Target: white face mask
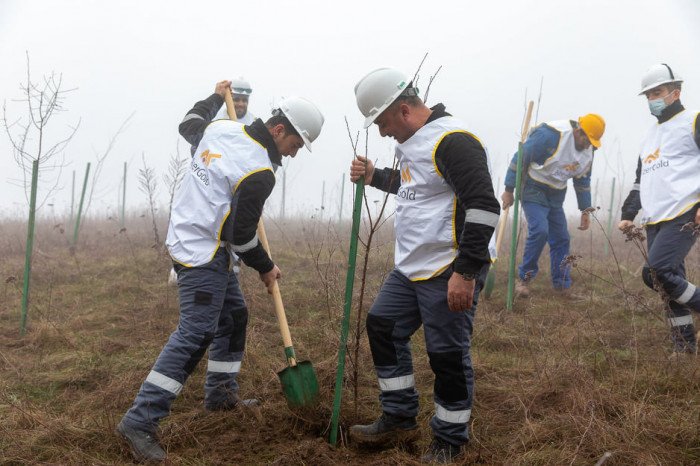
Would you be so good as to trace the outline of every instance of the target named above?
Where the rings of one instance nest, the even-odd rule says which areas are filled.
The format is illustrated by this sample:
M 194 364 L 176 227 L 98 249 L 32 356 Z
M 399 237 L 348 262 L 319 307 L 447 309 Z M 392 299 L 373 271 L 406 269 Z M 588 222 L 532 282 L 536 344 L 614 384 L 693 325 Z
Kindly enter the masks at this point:
M 664 100 L 673 93 L 671 92 L 665 96 L 657 99 L 648 100 L 648 104 L 651 114 L 658 117 L 662 114 L 663 110 L 665 110 L 668 106 Z

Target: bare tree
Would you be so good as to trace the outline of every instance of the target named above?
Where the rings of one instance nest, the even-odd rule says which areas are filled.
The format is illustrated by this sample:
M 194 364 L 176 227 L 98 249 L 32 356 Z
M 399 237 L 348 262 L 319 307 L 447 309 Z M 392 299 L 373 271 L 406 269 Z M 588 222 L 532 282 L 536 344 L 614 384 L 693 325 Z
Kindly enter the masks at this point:
M 104 166 L 104 163 L 107 157 L 113 149 L 116 143 L 118 136 L 124 132 L 135 112 L 132 112 L 124 121 L 110 140 L 104 152 L 100 153 L 93 149 L 96 158 L 95 169 L 91 178 L 89 192 L 84 210 L 85 214 L 89 209 L 96 193 L 94 193 Z M 105 191 L 113 191 L 109 188 L 106 188 Z
M 156 214 L 156 195 L 158 187 L 155 169 L 147 166 L 145 160 L 145 155 L 143 152 L 142 155 L 143 168 L 139 170 L 139 174 L 138 178 L 139 182 L 139 189 L 147 195 L 152 222 L 152 226 L 154 235 L 155 247 L 159 246 L 161 244 L 157 225 Z
M 176 141 L 176 153 L 170 157 L 168 168 L 168 172 L 163 175 L 163 180 L 168 190 L 169 199 L 168 208 L 168 219 L 170 217 L 175 194 L 186 172 L 187 158 L 180 157 L 179 145 Z
M 45 187 L 37 198 L 37 209 L 41 207 L 52 194 L 57 190 L 62 170 L 66 166 L 64 150 L 79 128 L 80 120 L 74 126 L 68 125 L 69 129 L 66 136 L 52 144 L 47 141 L 47 127 L 54 116 L 65 110 L 63 106 L 67 93 L 76 89 L 63 89 L 63 74 L 53 72 L 43 76 L 40 82 L 32 81 L 28 51 L 26 54 L 27 59 L 26 82 L 19 85 L 24 96 L 16 102 L 23 102 L 26 106 L 26 117 L 8 120 L 7 101 L 3 102 L 2 124 L 13 148 L 13 155 L 15 162 L 22 171 L 21 178 L 10 180 L 10 182 L 24 188 L 26 200 L 29 204 L 32 166 L 34 161 L 38 161 L 39 173 L 39 186 Z

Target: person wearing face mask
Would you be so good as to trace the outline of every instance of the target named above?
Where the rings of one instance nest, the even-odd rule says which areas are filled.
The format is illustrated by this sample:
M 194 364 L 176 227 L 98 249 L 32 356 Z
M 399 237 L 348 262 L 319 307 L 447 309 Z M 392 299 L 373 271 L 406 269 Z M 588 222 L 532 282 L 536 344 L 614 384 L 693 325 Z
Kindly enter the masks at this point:
M 516 295 L 523 298 L 530 297 L 529 283 L 536 277 L 539 269 L 538 260 L 547 242 L 550 249 L 550 270 L 553 288 L 566 297 L 574 297 L 570 292 L 571 283 L 570 270 L 563 262 L 569 254 L 570 239 L 563 204 L 566 193 L 568 180 L 572 178 L 581 216 L 579 230 L 587 230 L 590 224 L 589 213 L 585 210 L 591 206 L 590 179 L 595 150 L 601 147 L 601 139 L 605 130 L 605 123 L 602 117 L 596 114 L 587 114 L 575 120 L 565 120 L 543 123 L 532 130 L 522 148 L 523 184 L 521 202 L 528 224 L 528 233 L 522 261 L 518 269 L 519 278 L 516 284 Z M 504 209 L 513 205 L 516 180 L 517 152 L 513 157 L 505 178 L 505 190 L 501 197 Z
M 700 312 L 700 292 L 693 283 L 687 281 L 684 262 L 695 241 L 697 234 L 690 226 L 700 226 L 700 115 L 697 110 L 688 110 L 681 104 L 680 97 L 683 80 L 674 69 L 664 63 L 653 66 L 643 75 L 641 94 L 646 97 L 650 112 L 656 119 L 645 137 L 637 163 L 635 182 L 621 209 L 622 213 L 618 228 L 623 231 L 629 231 L 638 212 L 643 209 L 641 223 L 645 226 L 647 237 L 647 259 L 643 269 L 643 281 L 650 288 L 662 291 L 663 298 L 668 299 L 668 317 L 674 354 L 697 353 L 697 339 L 691 311 Z
M 133 403 L 117 427 L 117 433 L 128 442 L 137 461 L 163 461 L 166 455 L 156 438 L 159 422 L 169 415 L 171 406 L 204 354 L 208 351 L 205 386 L 204 407 L 209 411 L 226 411 L 257 401 L 239 399 L 237 378 L 244 352 L 248 311 L 235 273 L 230 270 L 230 250 L 239 255 L 246 265 L 256 270 L 270 293 L 281 273 L 261 244 L 256 232 L 264 204 L 276 184 L 272 165 L 279 165 L 283 156 L 295 157 L 299 149 L 305 146 L 311 151 L 311 144 L 320 134 L 325 119 L 317 107 L 306 99 L 291 96 L 284 99 L 266 122 L 258 119 L 248 126 L 227 119 L 214 121 L 206 129 L 174 200 L 166 242 L 177 276 L 180 311 L 179 322 L 143 383 Z

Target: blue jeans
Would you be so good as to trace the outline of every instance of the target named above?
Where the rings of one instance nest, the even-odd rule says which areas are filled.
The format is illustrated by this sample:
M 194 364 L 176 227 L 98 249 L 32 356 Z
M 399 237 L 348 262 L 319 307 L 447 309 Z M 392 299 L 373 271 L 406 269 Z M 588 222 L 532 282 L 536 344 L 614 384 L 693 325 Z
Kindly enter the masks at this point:
M 528 233 L 523 256 L 523 260 L 519 268 L 519 279 L 525 281 L 529 281 L 535 278 L 539 270 L 538 261 L 544 247 L 548 242 L 550 250 L 550 270 L 553 287 L 557 289 L 568 289 L 571 285 L 570 266 L 563 264 L 563 260 L 569 255 L 570 239 L 568 231 L 566 217 L 561 203 L 552 202 L 547 205 L 542 203 L 523 200 L 522 205 L 528 224 Z
M 236 275 L 230 268 L 231 257 L 223 246 L 216 253 L 211 262 L 202 266 L 188 268 L 175 263 L 178 279 L 178 288 L 180 304 L 180 315 L 178 327 L 171 335 L 141 387 L 132 406 L 124 417 L 124 422 L 137 430 L 154 432 L 161 420 L 169 415 L 171 406 L 188 378 L 208 349 L 209 353 L 205 386 L 205 404 L 210 410 L 233 405 L 237 398 L 238 385 L 236 381 L 244 351 L 248 312 Z

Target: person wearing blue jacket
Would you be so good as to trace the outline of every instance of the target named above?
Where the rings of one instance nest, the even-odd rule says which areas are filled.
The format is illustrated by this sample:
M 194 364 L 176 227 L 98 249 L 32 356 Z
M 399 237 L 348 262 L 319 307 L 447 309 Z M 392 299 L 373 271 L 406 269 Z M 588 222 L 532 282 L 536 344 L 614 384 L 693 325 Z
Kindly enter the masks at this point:
M 545 245 L 550 244 L 550 269 L 553 288 L 568 295 L 572 283 L 569 268 L 563 261 L 569 255 L 570 239 L 563 204 L 566 194 L 568 180 L 572 178 L 581 215 L 580 231 L 588 229 L 590 220 L 587 210 L 591 205 L 590 179 L 595 150 L 601 146 L 600 139 L 605 131 L 605 122 L 599 115 L 589 114 L 574 120 L 563 120 L 544 123 L 533 129 L 523 146 L 523 185 L 521 201 L 528 225 L 528 234 L 522 261 L 518 270 L 519 279 L 516 285 L 516 294 L 520 297 L 530 297 L 529 283 L 537 276 L 539 269 L 538 262 Z M 505 178 L 505 191 L 502 196 L 503 209 L 513 206 L 516 180 L 517 152 L 513 157 Z

